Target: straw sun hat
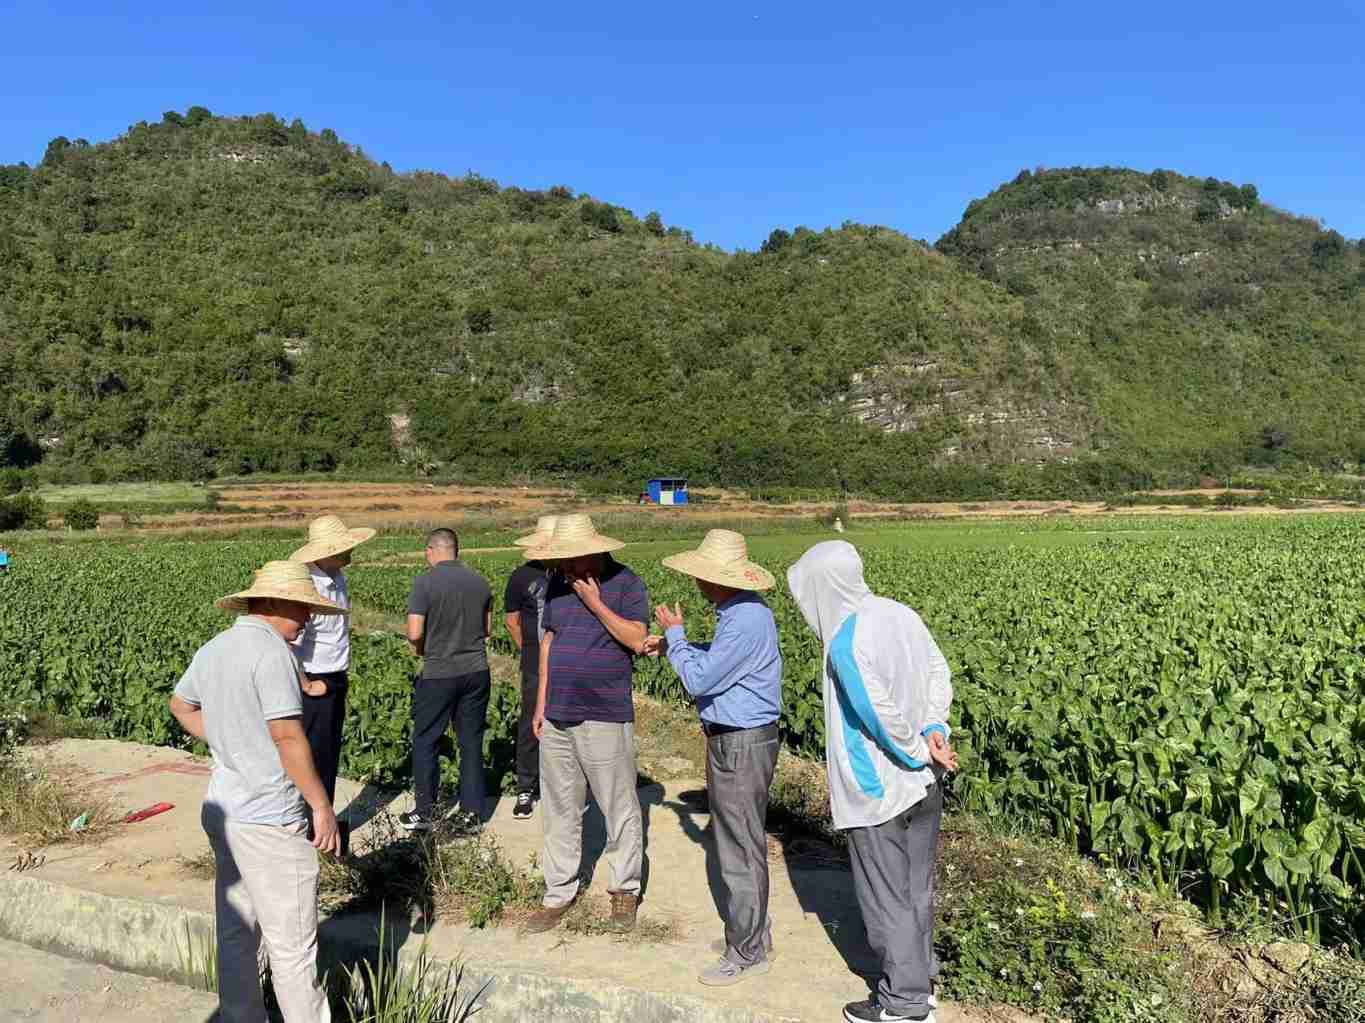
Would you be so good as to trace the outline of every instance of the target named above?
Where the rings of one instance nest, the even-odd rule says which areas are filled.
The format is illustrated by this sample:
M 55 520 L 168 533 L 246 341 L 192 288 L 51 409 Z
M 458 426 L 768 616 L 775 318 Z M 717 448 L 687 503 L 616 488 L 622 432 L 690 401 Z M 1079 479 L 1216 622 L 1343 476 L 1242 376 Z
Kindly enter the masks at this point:
M 554 529 L 559 516 L 555 515 L 543 515 L 538 518 L 534 532 L 513 541 L 516 546 L 527 548 L 531 547 L 542 546 L 548 542 Z
M 249 589 L 223 597 L 215 602 L 215 606 L 228 611 L 243 613 L 248 610 L 247 600 L 253 598 L 286 600 L 308 605 L 314 614 L 346 614 L 345 609 L 318 594 L 306 564 L 298 561 L 270 561 L 256 571 L 254 581 Z
M 767 590 L 775 584 L 774 577 L 765 569 L 748 559 L 746 540 L 740 533 L 728 530 L 714 529 L 708 532 L 699 547 L 664 559 L 663 565 L 687 575 L 737 590 L 754 591 Z
M 553 560 L 568 559 L 619 550 L 625 543 L 598 533 L 590 517 L 585 514 L 559 515 L 550 536 L 539 546 L 528 547 L 525 554 L 528 560 Z
M 309 525 L 307 543 L 293 552 L 289 557 L 289 561 L 310 563 L 348 551 L 373 537 L 377 531 L 371 528 L 348 529 L 340 518 L 334 515 L 327 515 L 313 520 Z

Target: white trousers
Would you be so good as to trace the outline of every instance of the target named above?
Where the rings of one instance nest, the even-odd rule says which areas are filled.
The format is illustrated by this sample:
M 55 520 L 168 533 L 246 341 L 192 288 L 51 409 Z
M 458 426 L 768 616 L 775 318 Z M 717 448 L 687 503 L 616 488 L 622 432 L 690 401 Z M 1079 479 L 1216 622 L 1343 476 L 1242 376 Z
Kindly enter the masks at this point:
M 220 809 L 205 803 L 201 818 L 216 861 L 216 901 L 217 969 L 222 1023 L 266 1023 L 266 1015 L 260 984 L 258 960 L 260 942 L 263 938 L 275 994 L 286 1023 L 330 1023 L 330 1008 L 316 978 L 319 861 L 302 822 L 290 827 L 245 824 L 223 819 Z

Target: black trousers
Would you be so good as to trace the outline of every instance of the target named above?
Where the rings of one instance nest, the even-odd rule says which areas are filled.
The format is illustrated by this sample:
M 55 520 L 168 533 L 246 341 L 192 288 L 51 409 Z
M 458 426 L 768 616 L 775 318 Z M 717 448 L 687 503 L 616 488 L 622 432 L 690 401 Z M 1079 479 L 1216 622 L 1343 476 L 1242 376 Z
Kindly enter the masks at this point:
M 536 738 L 532 726 L 538 696 L 539 682 L 538 676 L 529 676 L 523 672 L 521 686 L 521 704 L 517 735 L 516 756 L 517 792 L 538 795 L 540 787 L 539 742 Z
M 483 739 L 491 687 L 491 673 L 486 669 L 480 672 L 444 679 L 419 679 L 415 682 L 412 706 L 413 726 L 413 767 L 416 810 L 420 815 L 429 817 L 438 792 L 440 772 L 437 747 L 453 716 L 460 756 L 459 797 L 461 811 L 482 815 L 485 786 L 483 756 Z
M 320 696 L 311 696 L 305 693 L 302 697 L 302 723 L 312 754 L 315 766 L 329 799 L 334 802 L 342 745 L 348 683 L 348 672 L 344 671 L 310 675 L 327 683 L 327 692 Z

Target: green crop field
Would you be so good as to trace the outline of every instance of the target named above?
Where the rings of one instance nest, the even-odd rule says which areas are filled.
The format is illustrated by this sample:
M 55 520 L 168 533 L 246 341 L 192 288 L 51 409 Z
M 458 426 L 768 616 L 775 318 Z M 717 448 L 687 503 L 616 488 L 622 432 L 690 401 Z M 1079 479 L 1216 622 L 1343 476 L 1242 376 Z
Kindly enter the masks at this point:
M 1365 930 L 1359 894 L 1365 879 L 1365 723 L 1360 714 L 1365 628 L 1359 610 L 1365 586 L 1365 519 L 1268 516 L 1193 520 L 1153 519 L 916 525 L 853 531 L 874 590 L 914 605 L 934 632 L 954 668 L 954 739 L 963 760 L 950 792 L 957 807 L 1026 821 L 1201 901 L 1215 917 L 1231 897 L 1277 904 L 1313 936 L 1360 946 Z M 115 544 L 26 544 L 0 579 L 0 704 L 27 704 L 102 722 L 109 735 L 154 743 L 185 743 L 165 709 L 166 696 L 196 648 L 229 621 L 211 599 L 247 584 L 252 568 L 295 547 L 291 540 L 162 541 Z M 416 663 L 397 636 L 373 633 L 356 637 L 344 773 L 390 784 L 408 779 L 409 686 Z M 823 742 L 818 646 L 781 587 L 771 595 L 786 661 L 783 728 L 789 747 L 818 756 Z M 392 556 L 421 542 L 388 537 L 351 570 L 353 600 L 368 609 L 401 615 L 417 564 L 394 564 Z M 703 604 L 689 581 L 662 568 L 658 560 L 687 541 L 631 544 L 618 556 L 643 576 L 655 601 L 683 601 L 692 633 L 708 630 Z M 510 765 L 518 695 L 500 686 L 490 709 L 488 749 L 494 777 Z M 760 536 L 751 552 L 779 575 L 820 534 Z M 667 665 L 645 661 L 636 676 L 640 690 L 675 701 L 683 696 Z M 469 555 L 498 594 L 520 555 L 509 551 Z M 511 651 L 500 625 L 494 648 Z

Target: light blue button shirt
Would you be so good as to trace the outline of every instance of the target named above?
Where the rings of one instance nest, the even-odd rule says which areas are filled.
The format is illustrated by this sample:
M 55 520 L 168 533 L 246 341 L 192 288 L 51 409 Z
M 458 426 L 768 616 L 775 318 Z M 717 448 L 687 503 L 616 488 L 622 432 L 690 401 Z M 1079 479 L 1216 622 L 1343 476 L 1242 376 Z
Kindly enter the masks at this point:
M 756 593 L 744 592 L 717 606 L 718 624 L 711 643 L 689 643 L 682 626 L 674 626 L 666 631 L 668 659 L 697 705 L 703 722 L 739 728 L 759 727 L 776 722 L 780 713 L 782 662 L 774 616 Z

